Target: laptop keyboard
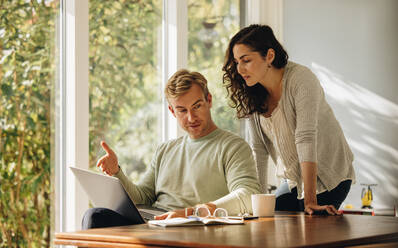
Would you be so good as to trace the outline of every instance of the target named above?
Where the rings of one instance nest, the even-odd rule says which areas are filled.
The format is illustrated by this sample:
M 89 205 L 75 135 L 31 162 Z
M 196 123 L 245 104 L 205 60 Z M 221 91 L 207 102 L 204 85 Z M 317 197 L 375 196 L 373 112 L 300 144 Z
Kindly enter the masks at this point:
M 141 215 L 144 219 L 144 220 L 148 221 L 149 220 L 153 220 L 155 215 L 151 213 L 147 213 L 146 211 L 139 210 L 139 211 Z
M 145 220 L 153 220 L 154 218 L 154 216 L 160 215 L 166 212 L 168 212 L 159 208 L 151 207 L 143 205 L 137 205 L 137 207 L 140 213 Z

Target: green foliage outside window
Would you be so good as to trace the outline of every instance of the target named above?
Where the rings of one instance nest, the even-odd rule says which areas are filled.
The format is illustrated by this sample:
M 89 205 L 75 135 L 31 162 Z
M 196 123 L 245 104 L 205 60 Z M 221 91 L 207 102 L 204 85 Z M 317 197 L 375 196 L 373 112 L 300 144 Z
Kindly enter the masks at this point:
M 53 170 L 52 143 L 53 107 L 55 103 L 52 98 L 56 65 L 55 47 L 56 37 L 55 23 L 59 7 L 58 2 L 50 1 L 18 1 L 1 1 L 0 18 L 0 77 L 1 81 L 0 102 L 0 219 L 0 247 L 51 247 L 53 188 L 51 177 Z M 153 88 L 159 81 L 155 72 L 160 70 L 153 52 L 157 48 L 153 38 L 156 33 L 155 22 L 159 22 L 161 1 L 90 1 L 90 45 L 90 164 L 94 164 L 97 157 L 99 139 L 109 139 L 120 146 L 128 147 L 129 129 L 130 125 L 136 126 L 134 133 L 136 152 L 141 153 L 137 164 L 141 165 L 139 171 L 145 171 L 142 160 L 153 152 L 144 151 L 149 148 L 138 144 L 144 140 L 149 144 L 156 144 L 158 137 L 155 132 L 156 124 L 156 110 L 160 102 L 158 95 L 160 89 Z
M 224 61 L 224 57 L 230 38 L 234 34 L 239 30 L 240 22 L 240 17 L 239 0 L 218 0 L 214 1 L 202 0 L 188 0 L 188 13 L 189 25 L 188 23 L 189 39 L 188 43 L 189 47 L 188 65 L 191 70 L 195 70 L 200 72 L 207 78 L 209 89 L 213 96 L 212 117 L 218 127 L 237 133 L 239 133 L 239 124 L 234 109 L 228 106 L 227 92 L 223 86 L 222 79 L 222 66 Z M 206 45 L 203 40 L 203 33 L 204 27 L 203 22 L 214 23 L 213 29 L 217 34 L 213 41 Z
M 58 5 L 57 1 L 33 1 L 2 0 L 0 4 L 0 76 L 1 83 L 0 92 L 0 247 L 50 247 L 52 192 L 51 174 L 52 170 L 51 153 L 51 95 L 54 82 L 55 68 L 55 24 Z
M 161 139 L 160 115 L 161 111 L 161 56 L 161 28 L 162 0 L 132 1 L 94 1 L 90 0 L 89 11 L 89 31 L 89 60 L 90 72 L 89 76 L 90 106 L 90 167 L 95 167 L 96 162 L 104 153 L 100 145 L 100 140 L 105 140 L 118 155 L 119 163 L 125 173 L 135 180 L 143 173 L 150 162 L 155 149 Z

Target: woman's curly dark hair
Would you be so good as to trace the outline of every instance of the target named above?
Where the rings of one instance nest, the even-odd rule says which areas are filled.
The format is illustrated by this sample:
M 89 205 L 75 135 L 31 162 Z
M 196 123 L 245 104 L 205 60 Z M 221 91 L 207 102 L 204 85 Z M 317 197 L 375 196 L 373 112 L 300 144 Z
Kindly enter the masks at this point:
M 232 102 L 231 107 L 236 108 L 238 118 L 245 118 L 256 112 L 261 113 L 267 113 L 268 107 L 266 103 L 269 96 L 268 92 L 262 85 L 258 83 L 251 87 L 247 86 L 244 80 L 238 72 L 234 58 L 233 49 L 236 44 L 242 44 L 248 46 L 255 52 L 259 52 L 261 56 L 266 56 L 268 49 L 272 48 L 275 52 L 275 58 L 272 63 L 273 66 L 279 69 L 285 67 L 288 61 L 288 54 L 277 40 L 271 28 L 266 25 L 254 24 L 242 29 L 236 34 L 231 39 L 227 49 L 222 70 L 224 71 L 223 78 L 223 84 L 226 88 L 229 96 Z

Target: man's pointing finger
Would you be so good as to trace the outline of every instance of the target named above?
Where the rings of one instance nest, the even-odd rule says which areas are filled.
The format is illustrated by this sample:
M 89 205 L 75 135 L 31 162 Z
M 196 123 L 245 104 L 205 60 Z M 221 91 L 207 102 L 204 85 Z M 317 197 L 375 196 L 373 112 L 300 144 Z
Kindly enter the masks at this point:
M 105 141 L 103 141 L 102 140 L 101 145 L 105 151 L 109 154 L 114 154 L 113 150 L 107 145 Z

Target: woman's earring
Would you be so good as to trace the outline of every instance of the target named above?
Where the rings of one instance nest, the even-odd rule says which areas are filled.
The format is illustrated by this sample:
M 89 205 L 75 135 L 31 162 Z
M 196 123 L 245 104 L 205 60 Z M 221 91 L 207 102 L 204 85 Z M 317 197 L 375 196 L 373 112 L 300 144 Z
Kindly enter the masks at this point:
M 271 65 L 269 63 L 268 68 L 271 68 Z

